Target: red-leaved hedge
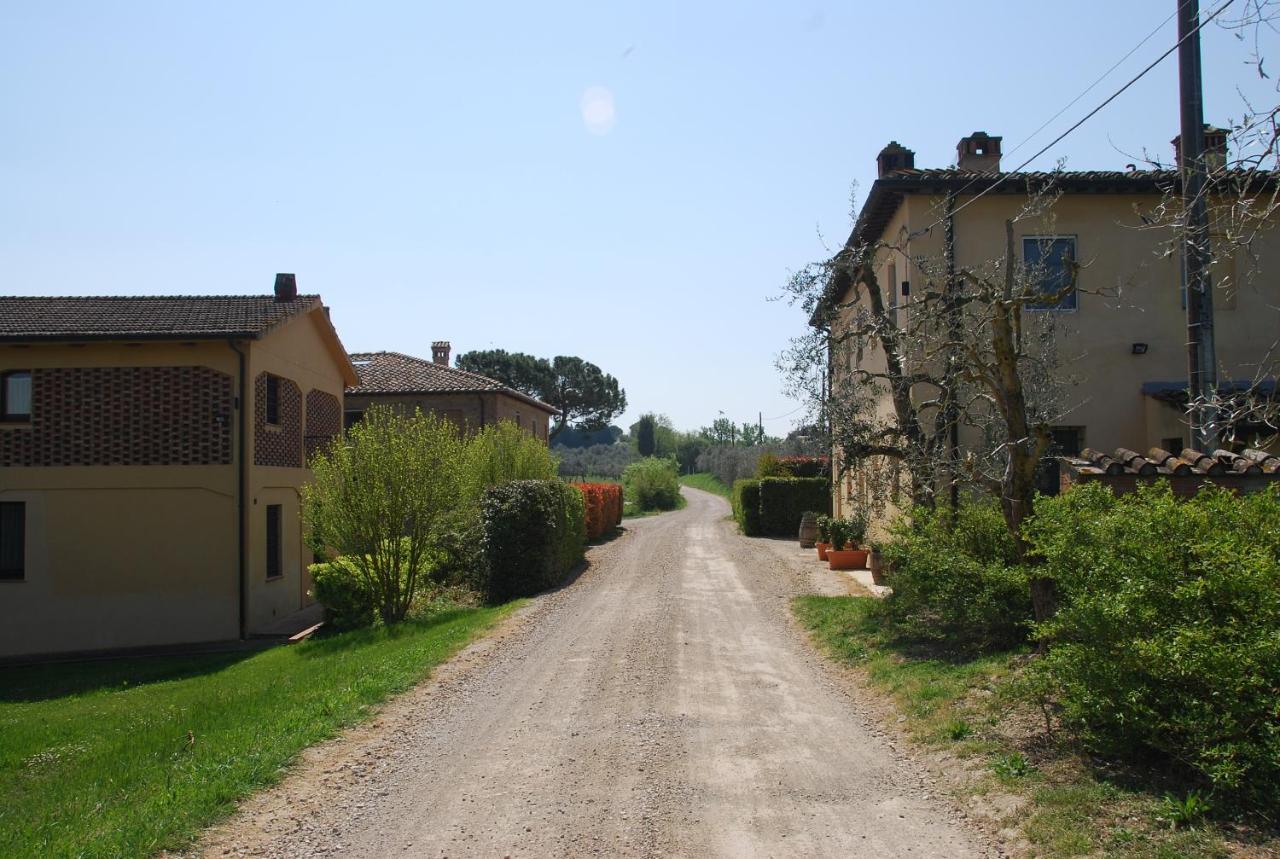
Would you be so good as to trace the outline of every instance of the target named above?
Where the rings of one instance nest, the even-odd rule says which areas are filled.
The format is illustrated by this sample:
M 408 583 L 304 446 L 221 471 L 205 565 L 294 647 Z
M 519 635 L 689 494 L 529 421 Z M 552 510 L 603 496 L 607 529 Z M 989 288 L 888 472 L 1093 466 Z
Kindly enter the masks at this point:
M 621 523 L 623 511 L 623 491 L 621 485 L 606 483 L 575 483 L 574 485 L 583 495 L 586 512 L 586 527 L 588 540 L 594 540 L 610 532 Z

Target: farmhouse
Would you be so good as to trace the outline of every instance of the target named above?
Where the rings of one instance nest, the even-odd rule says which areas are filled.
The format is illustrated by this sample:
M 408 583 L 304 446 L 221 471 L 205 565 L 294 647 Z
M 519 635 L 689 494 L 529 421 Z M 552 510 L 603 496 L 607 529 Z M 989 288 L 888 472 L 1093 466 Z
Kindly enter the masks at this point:
M 309 478 L 306 456 L 341 432 L 342 390 L 358 380 L 318 295 L 298 296 L 293 274 L 280 274 L 270 296 L 0 298 L 0 657 L 131 648 L 237 639 L 265 631 L 307 605 L 309 552 L 303 543 L 298 490 Z
M 502 421 L 511 421 L 535 437 L 546 441 L 549 436 L 549 423 L 558 412 L 554 407 L 490 378 L 449 366 L 451 346 L 447 340 L 432 343 L 433 360 L 429 361 L 395 352 L 354 353 L 350 356 L 360 381 L 346 390 L 345 425 L 349 426 L 360 418 L 366 408 L 376 403 L 434 413 L 453 422 L 461 429 L 476 429 Z

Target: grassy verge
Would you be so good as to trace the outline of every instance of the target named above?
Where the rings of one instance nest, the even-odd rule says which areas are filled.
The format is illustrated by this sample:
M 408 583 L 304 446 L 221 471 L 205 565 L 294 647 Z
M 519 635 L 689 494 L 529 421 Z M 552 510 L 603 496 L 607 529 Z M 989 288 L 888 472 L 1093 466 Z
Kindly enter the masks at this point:
M 731 489 L 723 484 L 720 480 L 710 473 L 695 473 L 695 474 L 680 476 L 680 482 L 684 485 L 719 495 L 727 499 L 731 497 Z
M 874 610 L 874 597 L 823 597 L 814 595 L 797 598 L 792 608 L 817 643 L 836 661 L 859 666 L 873 685 L 892 699 L 913 739 L 966 760 L 973 776 L 958 787 L 962 802 L 1001 795 L 1025 797 L 1024 804 L 985 802 L 993 818 L 1003 828 L 1016 828 L 1037 855 L 1048 857 L 1094 856 L 1136 857 L 1223 857 L 1229 855 L 1271 855 L 1280 844 L 1273 838 L 1202 820 L 1173 829 L 1164 792 L 1133 773 L 1109 772 L 1065 745 L 1048 739 L 1031 714 L 1020 711 L 999 694 L 1001 685 L 1014 675 L 1025 654 L 1006 653 L 958 661 L 934 657 L 899 644 L 889 635 Z
M 516 604 L 496 608 L 456 609 L 394 627 L 350 632 L 260 652 L 132 659 L 0 670 L 0 856 L 144 856 L 189 842 L 201 829 L 233 810 L 235 801 L 278 778 L 284 765 L 300 750 L 367 716 L 372 706 L 412 685 L 507 614 Z

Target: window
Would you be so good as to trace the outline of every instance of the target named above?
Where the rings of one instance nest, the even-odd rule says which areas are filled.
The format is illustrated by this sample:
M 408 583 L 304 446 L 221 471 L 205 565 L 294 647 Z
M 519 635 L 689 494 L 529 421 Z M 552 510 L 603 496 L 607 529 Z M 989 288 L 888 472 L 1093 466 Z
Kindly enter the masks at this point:
M 30 370 L 16 370 L 0 374 L 0 420 L 9 421 L 29 421 L 31 416 L 32 394 L 32 376 Z
M 363 414 L 363 410 L 346 410 L 344 413 L 344 429 L 349 429 L 361 420 Z
M 1030 236 L 1023 238 L 1023 259 L 1026 275 L 1034 285 L 1035 291 L 1047 298 L 1044 302 L 1028 302 L 1028 309 L 1063 310 L 1073 310 L 1077 308 L 1077 296 L 1075 284 L 1076 241 L 1074 237 L 1047 236 Z
M 1078 457 L 1085 446 L 1084 439 L 1084 427 L 1074 426 L 1055 426 L 1050 429 L 1051 441 L 1047 456 L 1067 456 Z
M 1182 437 L 1171 437 L 1162 439 L 1160 447 L 1177 457 L 1182 451 L 1184 447 L 1184 443 Z
M 22 580 L 25 576 L 25 502 L 2 502 L 0 506 L 0 580 Z
M 266 424 L 280 425 L 280 401 L 279 378 L 273 375 L 267 375 L 266 380 Z
M 266 505 L 266 577 L 270 579 L 279 577 L 283 575 L 282 543 L 282 505 Z

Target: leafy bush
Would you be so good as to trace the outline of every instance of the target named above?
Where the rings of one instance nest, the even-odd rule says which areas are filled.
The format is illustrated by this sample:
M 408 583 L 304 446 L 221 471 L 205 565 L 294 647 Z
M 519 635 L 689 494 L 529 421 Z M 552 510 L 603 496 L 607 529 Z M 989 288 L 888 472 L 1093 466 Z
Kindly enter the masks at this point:
M 782 463 L 778 456 L 770 452 L 766 452 L 760 456 L 757 462 L 755 476 L 762 479 L 772 477 L 776 478 L 791 477 L 791 473 Z
M 621 485 L 604 483 L 579 483 L 573 485 L 582 493 L 585 507 L 586 534 L 588 540 L 594 540 L 610 532 L 621 523 L 623 512 L 623 493 Z
M 583 497 L 580 491 L 559 481 L 517 480 L 492 487 L 485 492 L 481 507 L 482 539 L 486 577 L 483 590 L 487 600 L 495 603 L 540 592 L 560 583 L 581 558 L 586 538 Z
M 640 511 L 657 510 L 669 510 L 677 508 L 680 495 L 677 466 L 674 460 L 649 457 L 633 463 L 626 468 L 623 474 L 623 482 L 627 496 Z
M 726 486 L 732 486 L 738 479 L 749 479 L 756 476 L 759 459 L 767 452 L 783 458 L 784 462 L 794 455 L 809 459 L 820 458 L 813 455 L 821 452 L 814 442 L 787 441 L 782 443 L 752 446 L 736 446 L 724 444 L 712 444 L 697 455 L 695 471 L 711 473 Z M 794 476 L 822 476 L 797 474 Z M 823 475 L 829 470 L 824 466 Z
M 830 479 L 830 462 L 828 458 L 823 456 L 790 455 L 779 458 L 779 463 L 786 471 L 789 476 L 802 478 L 819 477 Z
M 464 501 L 478 502 L 485 489 L 512 480 L 551 480 L 557 475 L 557 462 L 546 444 L 522 429 L 513 422 L 504 420 L 487 426 L 466 440 L 466 450 L 464 460 Z
M 415 600 L 420 582 L 430 569 L 437 529 L 457 505 L 465 482 L 462 475 L 463 443 L 453 424 L 430 413 L 401 414 L 383 406 L 374 406 L 342 438 L 312 459 L 313 480 L 303 488 L 303 511 L 312 542 L 345 557 L 371 591 L 382 620 L 387 624 L 402 621 Z
M 335 629 L 343 630 L 369 626 L 375 622 L 377 614 L 374 594 L 364 581 L 358 569 L 345 559 L 340 558 L 333 561 L 314 564 L 308 567 L 313 581 L 312 596 L 326 609 L 326 622 Z
M 747 536 L 757 536 L 761 535 L 760 510 L 760 481 L 753 479 L 743 479 L 734 482 L 731 501 L 734 517 L 738 524 L 742 533 Z
M 882 547 L 883 557 L 892 568 L 892 594 L 884 600 L 883 610 L 900 635 L 912 639 L 935 642 L 955 650 L 984 650 L 1012 647 L 1025 640 L 1032 612 L 1026 569 L 1014 566 L 1015 549 L 996 503 L 971 501 L 961 504 L 953 527 L 946 512 L 918 508 L 892 525 L 890 541 Z
M 1213 790 L 1265 809 L 1280 807 L 1280 567 L 1280 489 L 1238 498 L 1224 490 L 1204 489 L 1192 499 L 1180 502 L 1163 483 L 1118 498 L 1099 485 L 1083 485 L 1057 498 L 1041 499 L 1026 534 L 1062 593 L 1062 606 L 1055 618 L 1035 626 L 1035 635 L 1052 646 L 1030 669 L 1059 709 L 1063 725 L 1095 750 L 1113 754 L 1152 753 L 1187 769 Z
M 831 512 L 831 496 L 829 483 L 824 478 L 782 478 L 772 477 L 759 480 L 759 525 L 761 535 L 781 537 L 796 537 L 803 512 L 812 511 Z

